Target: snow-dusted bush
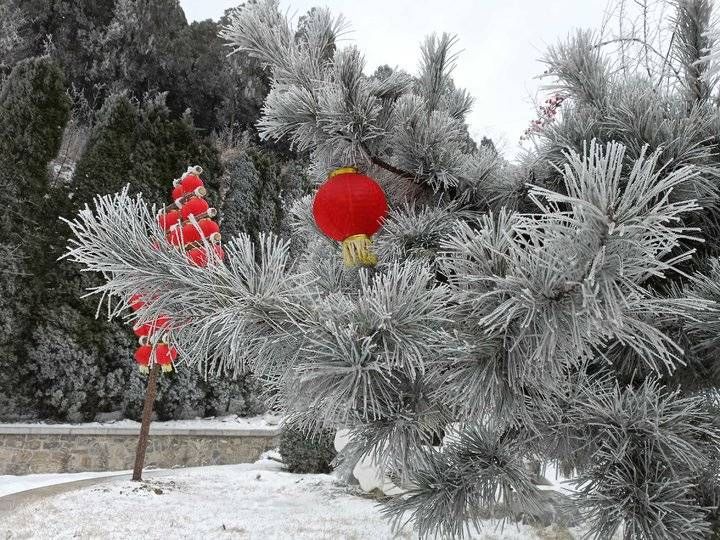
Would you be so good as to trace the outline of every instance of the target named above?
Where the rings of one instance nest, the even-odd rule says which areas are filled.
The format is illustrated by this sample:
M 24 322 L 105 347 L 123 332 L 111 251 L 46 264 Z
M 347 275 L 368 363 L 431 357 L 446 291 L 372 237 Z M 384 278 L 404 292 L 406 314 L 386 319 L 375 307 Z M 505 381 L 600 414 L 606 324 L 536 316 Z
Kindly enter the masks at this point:
M 291 473 L 329 473 L 332 469 L 331 464 L 336 454 L 333 442 L 335 434 L 333 430 L 324 430 L 314 433 L 309 433 L 301 427 L 296 426 L 286 422 L 281 427 L 279 450 L 284 464 Z

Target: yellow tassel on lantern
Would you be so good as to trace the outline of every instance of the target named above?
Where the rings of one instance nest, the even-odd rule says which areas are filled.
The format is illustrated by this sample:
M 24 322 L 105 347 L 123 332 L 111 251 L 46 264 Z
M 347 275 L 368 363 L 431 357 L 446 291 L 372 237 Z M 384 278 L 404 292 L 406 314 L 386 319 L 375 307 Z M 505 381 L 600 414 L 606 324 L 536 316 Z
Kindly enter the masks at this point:
M 139 369 L 140 373 L 145 374 L 149 374 L 149 370 L 148 366 L 142 365 L 138 367 L 140 368 Z
M 371 250 L 372 242 L 371 238 L 364 234 L 357 234 L 349 237 L 342 241 L 342 251 L 344 263 L 347 267 L 351 267 L 359 265 L 368 266 L 373 266 L 377 264 L 377 256 Z
M 165 364 L 161 366 L 161 368 L 164 373 L 171 372 L 173 368 L 172 369 L 172 364 Z

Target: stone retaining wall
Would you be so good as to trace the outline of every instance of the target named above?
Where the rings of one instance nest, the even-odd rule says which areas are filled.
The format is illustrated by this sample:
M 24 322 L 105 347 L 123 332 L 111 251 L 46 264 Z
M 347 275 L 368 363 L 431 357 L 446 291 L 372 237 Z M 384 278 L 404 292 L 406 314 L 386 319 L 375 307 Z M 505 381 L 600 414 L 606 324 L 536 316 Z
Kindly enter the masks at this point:
M 130 428 L 58 427 L 47 425 L 32 427 L 14 427 L 10 425 L 0 425 L 0 474 L 18 475 L 22 474 L 122 470 L 132 469 L 139 430 Z M 249 463 L 256 461 L 262 452 L 278 447 L 278 430 L 274 428 L 252 429 L 155 429 L 151 427 L 145 466 L 158 468 Z

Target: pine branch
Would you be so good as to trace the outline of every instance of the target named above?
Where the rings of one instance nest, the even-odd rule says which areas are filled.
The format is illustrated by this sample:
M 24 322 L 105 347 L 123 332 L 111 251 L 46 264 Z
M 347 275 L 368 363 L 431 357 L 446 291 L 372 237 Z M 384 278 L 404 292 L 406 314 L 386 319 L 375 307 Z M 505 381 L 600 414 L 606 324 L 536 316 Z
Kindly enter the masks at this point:
M 668 56 L 660 52 L 651 44 L 646 41 L 646 40 L 635 37 L 620 37 L 602 41 L 594 45 L 594 48 L 601 48 L 616 43 L 639 43 L 647 51 L 651 52 L 663 61 L 663 67 L 669 67 L 673 72 L 677 80 L 681 83 L 682 79 L 680 71 L 670 62 Z M 653 73 L 649 72 L 648 75 L 651 77 Z
M 370 160 L 374 165 L 400 177 L 415 181 L 417 178 L 415 175 L 409 172 L 394 166 L 381 158 L 377 155 L 373 154 L 365 142 L 361 142 L 360 146 Z

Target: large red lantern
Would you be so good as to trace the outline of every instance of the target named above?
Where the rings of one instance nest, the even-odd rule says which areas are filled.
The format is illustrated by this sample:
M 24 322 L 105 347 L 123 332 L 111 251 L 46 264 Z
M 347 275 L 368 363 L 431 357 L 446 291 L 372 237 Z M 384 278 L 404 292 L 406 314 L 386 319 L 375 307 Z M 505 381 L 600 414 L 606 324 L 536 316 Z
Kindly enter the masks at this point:
M 327 236 L 342 243 L 343 258 L 346 266 L 354 266 L 360 264 L 370 266 L 377 263 L 377 258 L 371 251 L 371 238 L 381 227 L 388 210 L 387 200 L 381 187 L 371 178 L 359 173 L 352 166 L 334 170 L 326 182 L 321 185 L 315 196 L 313 203 L 313 214 L 318 228 Z

